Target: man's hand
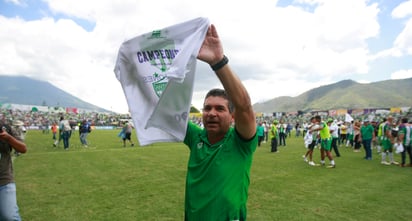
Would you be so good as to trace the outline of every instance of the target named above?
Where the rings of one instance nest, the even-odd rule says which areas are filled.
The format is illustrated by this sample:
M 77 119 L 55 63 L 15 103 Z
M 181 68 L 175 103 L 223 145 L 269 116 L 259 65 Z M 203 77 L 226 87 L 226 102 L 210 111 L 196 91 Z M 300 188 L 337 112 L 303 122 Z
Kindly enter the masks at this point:
M 208 29 L 208 30 L 203 43 L 201 47 L 197 58 L 209 64 L 209 65 L 213 65 L 217 63 L 222 59 L 224 55 L 222 46 L 218 35 L 215 26 L 212 24 Z

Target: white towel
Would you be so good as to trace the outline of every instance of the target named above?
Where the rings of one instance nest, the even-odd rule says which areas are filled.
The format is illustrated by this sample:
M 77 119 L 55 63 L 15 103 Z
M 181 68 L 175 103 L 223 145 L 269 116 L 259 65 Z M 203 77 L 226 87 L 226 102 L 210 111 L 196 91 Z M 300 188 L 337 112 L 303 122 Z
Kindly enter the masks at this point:
M 136 130 L 139 142 L 142 146 L 157 142 L 165 142 L 182 141 L 185 134 L 192 96 L 197 55 L 205 37 L 210 21 L 206 18 L 198 18 L 186 22 L 141 35 L 123 43 L 120 48 L 115 68 L 115 73 L 122 86 Z

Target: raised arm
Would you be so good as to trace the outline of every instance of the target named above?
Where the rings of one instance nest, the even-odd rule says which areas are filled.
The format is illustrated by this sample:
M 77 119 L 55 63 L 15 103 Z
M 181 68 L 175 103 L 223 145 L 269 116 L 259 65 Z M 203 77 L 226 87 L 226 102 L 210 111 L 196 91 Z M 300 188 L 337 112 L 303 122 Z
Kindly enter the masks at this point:
M 246 89 L 238 77 L 233 71 L 224 59 L 225 58 L 222 45 L 215 27 L 213 23 L 209 28 L 202 46 L 199 52 L 198 59 L 199 59 L 207 63 L 213 67 L 219 66 L 215 72 L 232 102 L 234 106 L 234 117 L 236 129 L 241 136 L 246 139 L 252 138 L 256 132 L 256 124 L 255 117 L 250 98 Z
M 13 148 L 17 151 L 21 153 L 25 153 L 27 150 L 25 143 L 17 139 L 11 135 L 6 132 L 7 131 L 4 131 L 0 132 L 0 140 L 7 142 Z

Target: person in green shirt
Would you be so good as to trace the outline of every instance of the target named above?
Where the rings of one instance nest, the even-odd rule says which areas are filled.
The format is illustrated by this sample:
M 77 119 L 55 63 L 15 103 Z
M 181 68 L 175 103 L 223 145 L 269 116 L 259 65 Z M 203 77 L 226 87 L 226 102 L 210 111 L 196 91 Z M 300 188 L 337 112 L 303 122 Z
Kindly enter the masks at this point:
M 336 167 L 331 151 L 332 138 L 330 133 L 329 128 L 326 122 L 321 121 L 321 117 L 318 115 L 315 116 L 315 122 L 320 126 L 315 128 L 310 129 L 312 133 L 314 131 L 319 131 L 319 133 L 321 140 L 321 150 L 320 148 L 321 154 L 321 161 L 320 161 L 322 166 L 325 165 L 325 155 L 327 156 L 330 162 L 330 165 L 326 168 L 334 168 Z
M 265 131 L 263 124 L 262 126 L 262 122 L 260 122 L 257 127 L 258 144 L 259 148 L 261 145 L 261 143 L 264 139 L 264 129 Z
M 190 150 L 186 180 L 185 199 L 185 221 L 210 221 L 246 220 L 247 214 L 247 208 L 248 190 L 250 182 L 250 172 L 253 155 L 257 147 L 256 120 L 248 92 L 237 76 L 228 65 L 228 59 L 224 55 L 222 46 L 215 27 L 211 25 L 208 30 L 198 55 L 198 59 L 208 63 L 212 68 L 225 89 L 213 89 L 209 91 L 205 98 L 202 111 L 203 129 L 189 121 L 184 142 Z M 231 126 L 234 120 L 234 127 Z
M 392 134 L 393 121 L 393 117 L 389 116 L 388 118 L 387 116 L 387 121 L 383 124 L 382 133 L 383 138 L 382 139 L 382 149 L 383 147 L 382 155 L 382 159 L 381 164 L 388 165 L 395 164 L 393 165 L 398 165 L 399 163 L 395 161 L 394 162 L 393 151 L 393 145 L 395 141 L 395 139 Z M 387 162 L 386 157 L 387 156 L 389 156 L 389 161 L 391 162 Z
M 364 159 L 368 160 L 372 160 L 372 152 L 371 145 L 373 140 L 375 140 L 374 128 L 370 123 L 368 119 L 365 119 L 360 129 L 360 140 L 362 143 L 365 150 L 365 155 Z
M 412 134 L 411 130 L 412 130 L 411 124 L 408 123 L 408 119 L 406 118 L 401 118 L 401 123 L 399 127 L 399 131 L 397 143 L 403 145 L 404 149 L 405 150 L 401 152 L 401 162 L 400 166 L 403 167 L 412 167 Z M 408 154 L 409 158 L 409 164 L 406 164 L 406 153 Z

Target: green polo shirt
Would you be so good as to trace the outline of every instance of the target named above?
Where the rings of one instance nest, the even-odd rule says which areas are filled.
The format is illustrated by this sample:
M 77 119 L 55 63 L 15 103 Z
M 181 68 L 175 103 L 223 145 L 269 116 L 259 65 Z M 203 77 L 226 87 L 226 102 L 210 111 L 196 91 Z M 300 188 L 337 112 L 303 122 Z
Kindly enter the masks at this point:
M 207 131 L 190 122 L 189 122 L 184 143 L 190 148 L 190 154 L 186 182 L 185 209 L 185 220 L 219 221 L 234 220 L 245 220 L 247 213 L 246 204 L 248 196 L 248 189 L 250 182 L 250 171 L 253 154 L 257 146 L 257 138 L 256 134 L 251 140 L 243 140 L 237 133 L 234 128 L 230 128 L 223 140 L 215 144 L 211 145 L 207 138 Z
M 364 125 L 360 128 L 360 132 L 363 140 L 368 140 L 373 138 L 374 129 L 372 125 L 370 124 L 366 125 Z

